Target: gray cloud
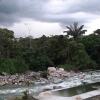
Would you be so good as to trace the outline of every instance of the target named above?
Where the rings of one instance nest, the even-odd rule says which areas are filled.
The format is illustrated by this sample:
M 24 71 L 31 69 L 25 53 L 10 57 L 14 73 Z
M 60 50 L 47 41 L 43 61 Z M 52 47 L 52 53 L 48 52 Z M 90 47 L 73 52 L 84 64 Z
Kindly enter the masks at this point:
M 88 21 L 96 18 L 100 16 L 100 8 L 99 3 L 100 5 L 100 0 L 83 0 L 85 1 L 79 0 L 47 0 L 0 0 L 0 24 L 5 25 L 12 25 L 12 24 L 17 22 L 24 18 L 29 18 L 40 21 L 51 22 L 56 22 L 62 24 L 69 24 L 73 22 L 74 21 L 80 21 L 78 22 L 84 23 Z M 61 4 L 57 4 L 57 1 L 62 1 Z M 53 5 L 53 1 L 55 1 L 54 3 Z M 52 3 L 49 2 L 52 1 Z

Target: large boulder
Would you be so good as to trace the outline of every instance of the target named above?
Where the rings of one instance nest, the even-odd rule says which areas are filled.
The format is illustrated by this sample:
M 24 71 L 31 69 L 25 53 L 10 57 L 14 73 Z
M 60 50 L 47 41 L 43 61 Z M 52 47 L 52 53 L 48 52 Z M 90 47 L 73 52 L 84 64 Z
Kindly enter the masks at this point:
M 61 71 L 64 71 L 64 68 L 60 68 L 57 70 Z
M 48 70 L 49 75 L 48 78 L 50 81 L 54 83 L 58 83 L 63 82 L 63 81 L 65 78 L 70 76 L 70 73 L 66 71 L 62 68 L 49 67 Z
M 52 73 L 56 72 L 56 68 L 54 67 L 48 67 L 48 72 L 49 74 Z

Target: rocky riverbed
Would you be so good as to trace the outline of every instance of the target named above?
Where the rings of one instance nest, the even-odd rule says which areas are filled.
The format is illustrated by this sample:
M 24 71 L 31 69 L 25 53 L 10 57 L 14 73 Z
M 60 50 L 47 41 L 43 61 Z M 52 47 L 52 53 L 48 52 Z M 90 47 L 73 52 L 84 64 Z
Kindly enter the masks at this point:
M 13 86 L 11 85 L 16 86 L 23 86 L 36 85 L 40 84 L 41 85 L 47 85 L 56 84 L 56 86 L 52 87 L 55 88 L 61 88 L 61 86 L 67 86 L 66 84 L 70 84 L 70 86 L 73 86 L 73 83 L 75 83 L 75 85 L 83 84 L 88 83 L 98 82 L 99 81 L 100 83 L 100 73 L 99 69 L 98 71 L 79 72 L 69 71 L 69 72 L 64 70 L 64 69 L 61 68 L 57 69 L 54 67 L 50 67 L 47 72 L 38 72 L 28 71 L 22 74 L 18 74 L 18 73 L 14 75 L 11 75 L 6 73 L 2 73 L 2 75 L 0 75 L 0 86 L 9 86 L 7 85 L 11 86 L 9 85 Z M 56 87 L 57 85 L 58 83 L 62 85 L 57 87 Z
M 75 86 L 76 86 L 87 83 L 93 83 L 100 82 L 100 71 L 96 71 L 80 72 L 76 72 L 72 71 L 68 72 L 63 69 L 58 69 L 52 68 L 48 70 L 47 78 L 45 78 L 41 77 L 41 72 L 35 72 L 29 71 L 25 73 L 21 74 L 10 75 L 5 73 L 4 74 L 0 76 L 0 82 L 1 90 L 4 87 L 9 86 L 10 88 L 13 87 L 17 87 L 19 88 L 23 86 L 24 87 L 34 87 L 38 89 L 39 86 L 40 89 L 38 90 L 45 90 L 43 91 L 53 89 L 66 88 L 64 87 L 69 88 Z
M 57 69 L 53 67 L 49 67 L 47 72 L 38 72 L 28 71 L 22 74 L 20 74 L 16 73 L 15 75 L 11 75 L 4 72 L 3 72 L 1 76 L 0 74 L 0 86 L 11 85 L 23 85 L 23 86 L 27 85 L 27 86 L 31 84 L 40 84 L 38 83 L 43 84 L 58 83 L 64 81 L 66 77 L 67 78 L 71 77 L 73 76 L 77 74 L 78 73 L 76 73 L 72 71 L 68 72 L 61 68 L 56 70 Z M 82 74 L 81 72 L 80 74 Z
M 4 73 L 1 75 L 0 76 L 0 96 L 17 95 L 18 95 L 27 90 L 28 90 L 30 94 L 36 94 L 34 93 L 38 94 L 44 91 L 51 90 L 69 88 L 78 86 L 83 84 L 92 83 L 100 82 L 100 72 L 99 70 L 95 71 L 80 72 L 68 71 L 70 72 L 63 70 L 65 69 L 60 68 L 60 69 L 53 68 L 49 68 L 47 72 L 46 73 L 42 72 L 35 72 L 29 71 L 25 73 L 21 74 L 10 75 L 6 73 Z

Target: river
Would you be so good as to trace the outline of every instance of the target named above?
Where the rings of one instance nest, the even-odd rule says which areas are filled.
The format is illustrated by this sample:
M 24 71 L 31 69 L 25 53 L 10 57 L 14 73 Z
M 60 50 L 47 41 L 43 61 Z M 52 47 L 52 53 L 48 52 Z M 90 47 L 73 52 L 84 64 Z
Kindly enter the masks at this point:
M 27 86 L 4 86 L 0 87 L 0 98 L 3 98 L 1 99 L 0 100 L 7 98 L 7 96 L 16 95 L 22 95 L 23 92 L 27 90 L 28 90 L 30 94 L 35 95 L 37 95 L 43 91 L 49 89 L 47 90 L 51 89 L 53 91 L 58 91 L 59 89 L 57 90 L 58 89 L 54 89 L 54 87 L 60 87 L 60 89 L 61 91 L 57 92 L 55 92 L 55 95 L 58 94 L 62 96 L 71 96 L 81 93 L 87 92 L 88 90 L 90 91 L 95 89 L 89 85 L 85 86 L 85 91 L 84 89 L 84 85 L 86 84 L 97 83 L 93 85 L 95 87 L 100 85 L 100 71 L 90 71 L 88 72 L 84 72 L 85 76 L 83 79 L 81 79 L 79 78 L 80 74 L 78 74 L 72 77 L 68 78 L 67 78 L 63 81 L 60 83 L 55 83 L 57 84 L 52 83 L 44 85 L 40 83 L 40 84 L 31 85 L 27 87 Z M 83 85 L 83 87 L 80 87 L 81 86 L 79 85 Z M 62 89 L 63 89 L 65 90 L 62 91 Z M 67 90 L 67 95 L 66 93 Z M 78 87 L 76 86 L 80 86 Z M 72 88 L 73 87 L 75 88 Z

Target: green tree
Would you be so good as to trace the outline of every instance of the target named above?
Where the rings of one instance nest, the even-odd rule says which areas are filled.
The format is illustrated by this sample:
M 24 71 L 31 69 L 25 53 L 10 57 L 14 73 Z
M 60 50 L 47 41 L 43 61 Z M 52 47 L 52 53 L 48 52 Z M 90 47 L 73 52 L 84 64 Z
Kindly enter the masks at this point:
M 65 36 L 59 35 L 60 36 L 56 36 L 58 35 L 51 37 L 48 41 L 47 53 L 48 57 L 52 60 L 55 66 L 59 64 L 61 64 L 65 63 L 66 59 L 66 49 L 68 42 L 67 44 L 68 40 Z
M 4 29 L 0 28 L 0 57 L 2 57 L 9 58 L 11 55 L 12 50 L 13 46 L 14 36 L 14 32 L 10 30 L 6 29 Z
M 63 32 L 67 33 L 68 36 L 71 36 L 75 39 L 79 37 L 84 34 L 85 34 L 86 30 L 82 29 L 84 28 L 84 25 L 79 26 L 78 23 L 79 22 L 74 22 L 72 25 L 68 26 L 66 26 L 67 29 L 68 30 Z
M 96 65 L 94 61 L 92 60 L 91 59 L 85 50 L 85 48 L 83 44 L 82 43 L 78 43 L 75 41 L 70 41 L 69 44 L 69 53 L 68 51 L 69 55 L 67 60 L 67 64 L 74 65 L 75 69 L 88 69 L 95 68 Z
M 91 34 L 87 36 L 84 36 L 79 42 L 83 43 L 85 47 L 85 49 L 88 54 L 91 58 L 93 60 L 97 63 L 99 69 L 100 69 L 99 65 L 100 67 L 100 36 L 99 35 Z
M 46 70 L 48 66 L 54 65 L 53 64 L 53 62 L 49 59 L 47 55 L 40 51 L 42 50 L 38 49 L 36 50 L 33 51 L 34 50 L 29 51 L 31 50 L 26 50 L 28 51 L 24 52 L 23 58 L 25 59 L 25 61 L 29 66 L 30 70 L 37 71 Z
M 98 29 L 94 31 L 95 34 L 100 35 L 100 29 Z
M 7 59 L 0 59 L 0 73 L 5 72 L 12 74 L 16 73 L 20 73 L 24 72 L 28 70 L 28 67 L 24 60 L 23 60 L 19 58 L 15 59 L 11 59 L 5 58 Z

